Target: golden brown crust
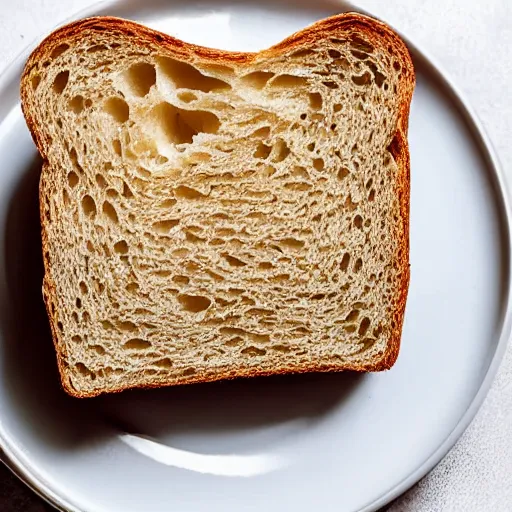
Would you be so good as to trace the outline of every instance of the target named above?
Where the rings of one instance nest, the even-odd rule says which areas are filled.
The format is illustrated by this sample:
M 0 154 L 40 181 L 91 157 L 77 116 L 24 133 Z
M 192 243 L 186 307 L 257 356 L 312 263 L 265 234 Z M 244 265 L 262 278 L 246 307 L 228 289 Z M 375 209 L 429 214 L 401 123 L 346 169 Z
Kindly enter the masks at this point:
M 312 361 L 310 365 L 296 366 L 283 366 L 271 372 L 258 369 L 230 369 L 223 372 L 217 370 L 215 374 L 197 374 L 170 381 L 150 383 L 140 387 L 159 387 L 170 385 L 277 374 L 350 370 L 364 372 L 389 369 L 396 361 L 399 349 L 409 282 L 409 211 L 410 189 L 410 162 L 407 135 L 410 104 L 415 83 L 414 69 L 410 55 L 404 43 L 388 26 L 374 19 L 355 13 L 344 13 L 320 21 L 292 35 L 269 49 L 256 53 L 231 52 L 207 48 L 184 42 L 130 21 L 109 17 L 97 17 L 80 20 L 67 25 L 50 34 L 32 53 L 27 62 L 22 76 L 20 89 L 22 109 L 29 129 L 40 153 L 46 160 L 48 143 L 47 137 L 34 120 L 31 109 L 32 73 L 39 63 L 51 60 L 51 53 L 56 46 L 84 37 L 88 31 L 108 32 L 112 37 L 131 37 L 135 46 L 163 50 L 186 61 L 199 59 L 204 63 L 245 65 L 296 49 L 307 48 L 316 42 L 325 38 L 345 38 L 352 35 L 359 35 L 367 38 L 378 48 L 396 57 L 401 65 L 401 76 L 397 93 L 399 97 L 401 107 L 396 134 L 389 148 L 398 167 L 396 193 L 400 201 L 401 218 L 396 232 L 399 242 L 398 263 L 401 279 L 395 299 L 395 312 L 392 319 L 392 332 L 387 350 L 379 361 L 370 366 L 339 364 L 322 364 Z M 40 191 L 41 218 L 45 274 L 43 292 L 51 327 L 63 387 L 71 395 L 78 397 L 88 397 L 101 394 L 103 390 L 84 392 L 74 389 L 67 371 L 65 345 L 61 340 L 56 308 L 57 294 L 53 283 L 46 253 L 48 244 L 43 212 L 46 194 L 44 174 L 48 172 L 46 163 L 41 180 Z M 110 392 L 122 391 L 127 388 L 121 387 Z

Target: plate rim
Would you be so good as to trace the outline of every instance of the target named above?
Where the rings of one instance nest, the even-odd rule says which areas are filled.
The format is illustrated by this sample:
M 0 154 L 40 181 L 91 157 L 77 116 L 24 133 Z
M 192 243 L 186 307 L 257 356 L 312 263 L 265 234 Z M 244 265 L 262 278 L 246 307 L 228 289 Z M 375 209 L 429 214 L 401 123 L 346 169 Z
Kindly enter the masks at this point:
M 406 477 L 378 497 L 373 499 L 356 512 L 374 512 L 391 502 L 409 489 L 441 462 L 469 426 L 482 405 L 493 383 L 504 356 L 512 330 L 512 309 L 511 305 L 512 283 L 512 191 L 508 183 L 502 164 L 485 128 L 465 95 L 454 82 L 448 72 L 431 53 L 384 19 L 358 6 L 351 1 L 335 0 L 333 7 L 339 4 L 340 12 L 353 11 L 381 20 L 391 26 L 405 42 L 414 60 L 420 61 L 451 101 L 477 143 L 479 152 L 485 163 L 493 188 L 493 194 L 499 198 L 499 202 L 496 206 L 501 220 L 501 236 L 504 253 L 506 284 L 503 294 L 499 336 L 494 353 L 484 376 L 478 389 L 466 410 L 449 434 L 439 446 Z M 50 485 L 15 453 L 0 426 L 0 460 L 11 472 L 40 497 L 58 510 L 64 512 L 83 512 L 68 500 L 53 490 Z M 92 16 L 103 8 L 123 3 L 125 0 L 100 0 L 71 14 L 46 31 L 40 33 L 13 58 L 0 74 L 0 94 L 14 81 L 18 80 L 24 63 L 33 49 L 47 34 L 61 26 L 80 18 Z M 4 122 L 11 112 L 19 107 L 19 96 L 14 105 L 8 107 L 0 123 Z

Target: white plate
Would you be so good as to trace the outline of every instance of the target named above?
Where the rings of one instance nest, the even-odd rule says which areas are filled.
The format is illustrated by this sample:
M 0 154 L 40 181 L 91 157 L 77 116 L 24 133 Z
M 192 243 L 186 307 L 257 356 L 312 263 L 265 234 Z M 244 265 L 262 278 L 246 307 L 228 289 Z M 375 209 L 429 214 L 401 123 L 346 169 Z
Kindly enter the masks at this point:
M 437 463 L 467 426 L 482 401 L 502 355 L 510 328 L 509 314 L 510 260 L 509 210 L 500 171 L 478 124 L 458 95 L 428 58 L 413 50 L 418 79 L 409 123 L 412 167 L 411 222 L 411 254 L 412 276 L 400 357 L 391 372 L 372 375 L 337 374 L 261 379 L 140 392 L 83 401 L 69 398 L 60 391 L 41 295 L 41 265 L 37 197 L 39 162 L 18 105 L 18 85 L 23 55 L 0 80 L 0 244 L 0 442 L 7 464 L 31 486 L 59 508 L 92 512 L 157 512 L 246 511 L 375 510 L 405 490 Z M 253 50 L 266 47 L 319 18 L 344 10 L 345 5 L 322 0 L 311 2 L 206 2 L 136 0 L 108 5 L 87 12 L 129 17 L 193 42 L 230 49 Z

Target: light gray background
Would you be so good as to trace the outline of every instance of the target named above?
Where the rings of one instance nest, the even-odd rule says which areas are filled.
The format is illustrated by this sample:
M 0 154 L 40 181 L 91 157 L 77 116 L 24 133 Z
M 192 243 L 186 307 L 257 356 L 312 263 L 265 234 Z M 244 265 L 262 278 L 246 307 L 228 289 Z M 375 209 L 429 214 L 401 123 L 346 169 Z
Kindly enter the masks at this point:
M 512 176 L 512 4 L 509 0 L 353 0 L 355 4 L 381 17 L 412 38 L 422 48 L 426 48 L 447 71 L 472 104 L 493 142 L 510 181 Z M 428 476 L 388 508 L 388 512 L 510 512 L 512 508 L 512 348 L 509 344 L 501 369 L 482 408 L 469 428 L 446 458 Z M 0 72 L 26 45 L 76 11 L 93 4 L 93 0 L 0 0 Z M 50 509 L 15 480 L 4 468 L 0 468 L 0 509 L 4 512 L 42 512 Z

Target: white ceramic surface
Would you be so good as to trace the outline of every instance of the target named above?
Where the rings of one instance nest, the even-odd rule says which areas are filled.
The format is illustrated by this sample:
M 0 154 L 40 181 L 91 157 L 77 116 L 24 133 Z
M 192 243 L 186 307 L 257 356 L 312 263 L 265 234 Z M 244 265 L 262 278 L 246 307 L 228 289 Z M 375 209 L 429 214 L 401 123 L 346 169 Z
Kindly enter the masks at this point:
M 411 254 L 412 276 L 401 355 L 394 369 L 386 374 L 359 376 L 346 374 L 265 379 L 131 393 L 86 401 L 69 399 L 59 390 L 40 292 L 41 266 L 38 231 L 37 202 L 38 159 L 16 103 L 19 62 L 0 81 L 0 160 L 2 167 L 0 182 L 0 442 L 8 459 L 22 477 L 54 502 L 70 509 L 96 512 L 236 510 L 372 510 L 397 495 L 434 465 L 462 432 L 482 400 L 503 349 L 508 328 L 509 249 L 508 218 L 502 202 L 500 176 L 494 168 L 480 136 L 458 100 L 432 66 L 415 51 L 418 83 L 411 111 L 410 134 L 412 166 L 411 215 Z M 336 2 L 257 3 L 169 2 L 150 0 L 141 8 L 139 2 L 122 2 L 101 11 L 139 20 L 190 41 L 230 49 L 257 49 L 271 44 L 316 19 L 344 9 Z

